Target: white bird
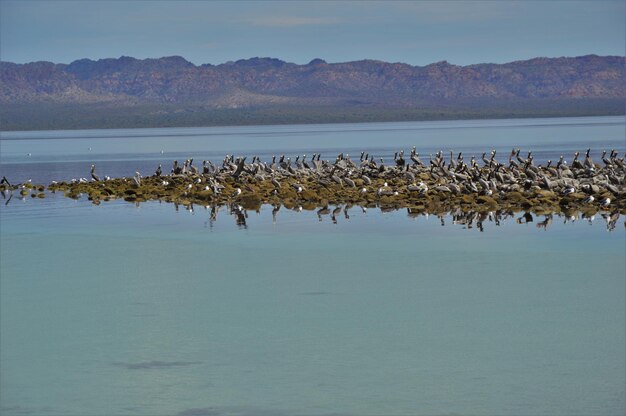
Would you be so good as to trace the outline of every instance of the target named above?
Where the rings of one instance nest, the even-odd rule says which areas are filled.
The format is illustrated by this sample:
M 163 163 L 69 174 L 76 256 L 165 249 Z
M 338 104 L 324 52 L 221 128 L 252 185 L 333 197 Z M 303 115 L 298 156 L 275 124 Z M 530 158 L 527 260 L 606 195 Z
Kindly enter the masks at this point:
M 141 186 L 141 175 L 138 171 L 137 173 L 136 171 L 135 176 L 133 176 L 133 180 L 135 183 L 137 187 Z

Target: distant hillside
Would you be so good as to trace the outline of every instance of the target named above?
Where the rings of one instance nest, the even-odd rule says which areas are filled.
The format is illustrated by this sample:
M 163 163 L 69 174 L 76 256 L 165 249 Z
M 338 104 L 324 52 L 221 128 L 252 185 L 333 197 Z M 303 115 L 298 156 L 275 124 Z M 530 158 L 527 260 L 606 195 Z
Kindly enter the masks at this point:
M 516 117 L 550 115 L 623 114 L 626 96 L 626 58 L 590 55 L 576 58 L 539 58 L 502 64 L 453 65 L 444 61 L 421 67 L 404 64 L 367 60 L 343 63 L 328 63 L 318 58 L 303 66 L 270 58 L 255 58 L 217 65 L 196 66 L 181 57 L 139 60 L 131 57 L 93 61 L 84 59 L 65 64 L 38 62 L 23 64 L 0 62 L 0 121 L 2 130 L 16 129 L 114 127 L 307 122 L 359 121 L 475 117 Z

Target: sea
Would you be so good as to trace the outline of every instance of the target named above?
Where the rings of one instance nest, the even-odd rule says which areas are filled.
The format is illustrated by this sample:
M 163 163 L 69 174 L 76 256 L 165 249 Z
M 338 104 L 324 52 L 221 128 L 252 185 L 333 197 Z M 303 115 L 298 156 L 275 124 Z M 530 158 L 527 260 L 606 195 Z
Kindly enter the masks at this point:
M 626 415 L 626 217 L 604 210 L 593 216 L 496 212 L 468 217 L 453 213 L 431 215 L 356 206 L 330 206 L 330 213 L 266 205 L 255 211 L 154 201 L 137 203 L 116 200 L 94 205 L 84 196 L 76 201 L 48 191 L 43 199 L 5 192 L 0 200 L 0 415 L 118 416 L 457 415 Z M 334 160 L 339 152 L 358 160 L 362 151 L 391 164 L 395 151 L 416 149 L 424 161 L 437 151 L 463 153 L 465 161 L 496 149 L 496 159 L 504 163 L 513 148 L 543 164 L 591 148 L 591 158 L 600 163 L 601 150 L 625 152 L 626 117 L 596 117 L 310 125 L 13 132 L 0 133 L 0 174 L 13 183 L 45 184 L 89 177 L 91 163 L 100 176 L 152 175 L 159 163 L 167 173 L 174 160 L 221 163 L 225 155 L 271 158 L 321 154 L 322 159 Z

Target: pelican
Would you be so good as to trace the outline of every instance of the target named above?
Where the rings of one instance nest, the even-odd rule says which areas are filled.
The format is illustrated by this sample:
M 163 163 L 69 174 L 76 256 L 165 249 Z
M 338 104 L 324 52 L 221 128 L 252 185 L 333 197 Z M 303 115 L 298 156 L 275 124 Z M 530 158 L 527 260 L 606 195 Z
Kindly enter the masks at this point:
M 141 175 L 138 171 L 137 173 L 136 171 L 135 176 L 133 176 L 133 180 L 137 187 L 140 187 L 141 185 Z
M 423 188 L 414 183 L 407 185 L 408 192 L 420 192 L 422 189 Z
M 95 173 L 95 166 L 93 163 L 91 166 L 91 171 L 90 171 L 92 179 L 97 182 L 101 181 L 100 180 L 100 179 Z
M 351 178 L 345 177 L 344 176 L 343 181 L 349 186 L 355 188 L 356 186 L 355 182 L 350 179 Z

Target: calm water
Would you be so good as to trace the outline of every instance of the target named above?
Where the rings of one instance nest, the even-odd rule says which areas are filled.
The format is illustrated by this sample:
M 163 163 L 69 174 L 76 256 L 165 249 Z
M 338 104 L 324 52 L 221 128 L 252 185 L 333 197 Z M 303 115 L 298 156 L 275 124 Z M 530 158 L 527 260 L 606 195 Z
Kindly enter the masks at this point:
M 384 213 L 355 207 L 332 216 L 282 208 L 273 215 L 271 205 L 246 214 L 245 226 L 224 207 L 211 222 L 209 210 L 155 202 L 136 205 L 120 201 L 93 205 L 51 194 L 45 199 L 0 199 L 0 414 L 5 415 L 444 415 L 621 415 L 626 413 L 626 236 L 623 215 L 609 233 L 608 215 L 591 219 L 554 217 L 544 229 L 545 217 L 504 216 L 469 227 L 449 216 L 409 217 L 406 211 Z M 358 155 L 362 149 L 389 159 L 395 150 L 416 146 L 423 155 L 440 148 L 477 154 L 496 147 L 502 158 L 514 146 L 530 150 L 543 160 L 588 147 L 624 150 L 624 117 L 601 118 L 307 126 L 15 133 L 1 135 L 0 174 L 16 181 L 32 178 L 35 183 L 86 176 L 93 160 L 102 175 L 131 175 L 138 168 L 150 172 L 159 162 L 168 167 L 173 158 L 220 159 L 225 153 L 262 155 L 322 152 L 326 159 L 343 150 Z

